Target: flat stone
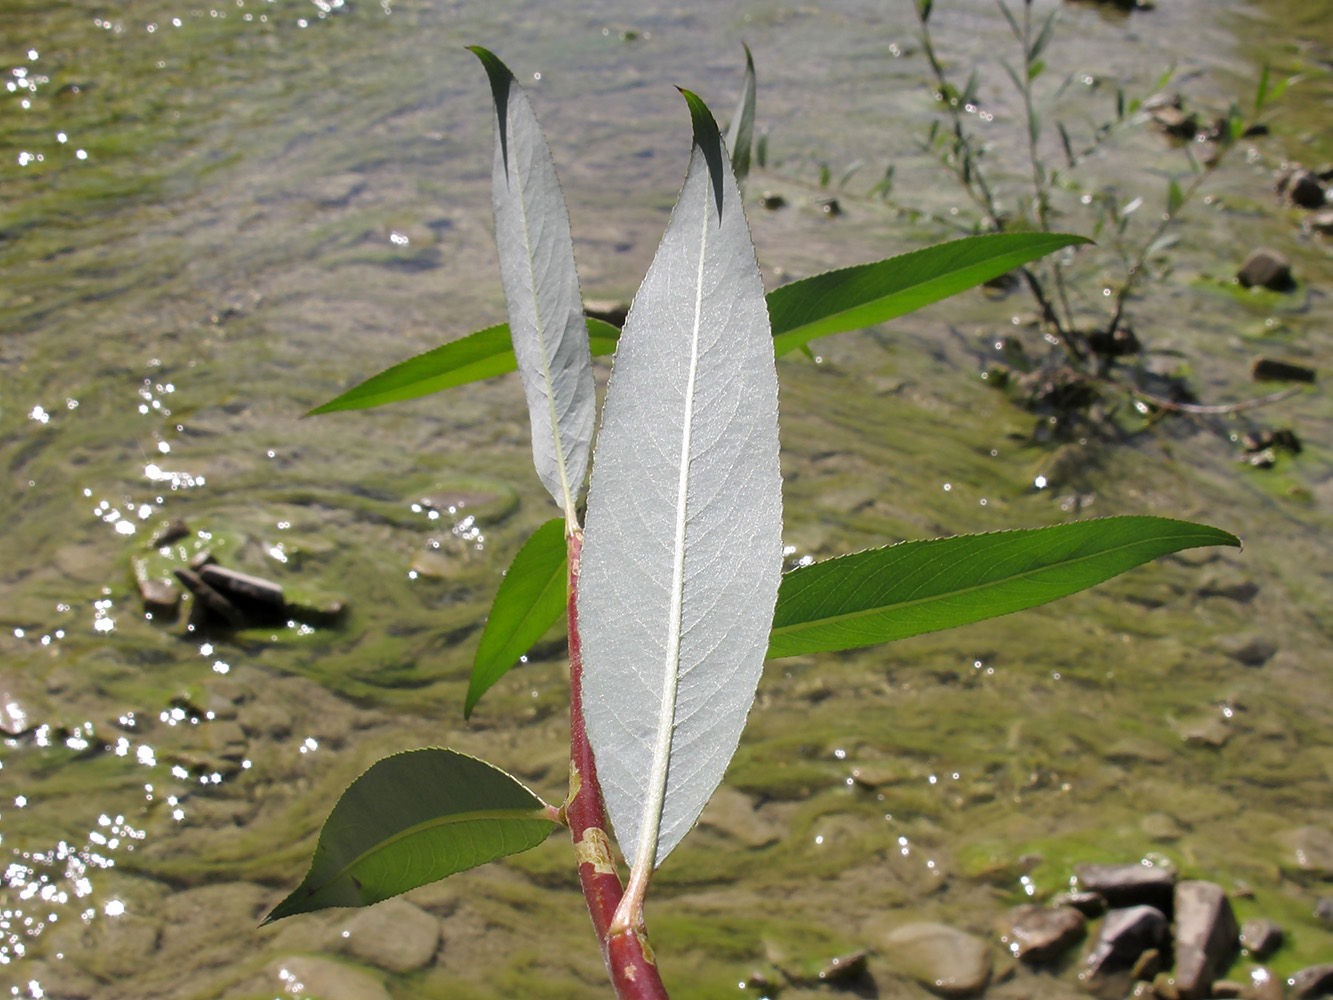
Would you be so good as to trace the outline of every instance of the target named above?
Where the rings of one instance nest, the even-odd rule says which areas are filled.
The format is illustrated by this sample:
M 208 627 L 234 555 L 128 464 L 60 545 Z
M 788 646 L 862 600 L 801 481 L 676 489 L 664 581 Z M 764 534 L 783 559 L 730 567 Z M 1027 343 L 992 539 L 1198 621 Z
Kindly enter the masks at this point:
M 1214 982 L 1211 991 L 1211 996 L 1216 1000 L 1240 1000 L 1246 994 L 1247 985 L 1237 981 L 1220 979 Z
M 351 965 L 324 957 L 305 955 L 295 955 L 276 960 L 268 965 L 267 970 L 274 992 L 280 995 L 318 998 L 322 1000 L 392 1000 L 386 988 L 368 972 Z
M 758 848 L 780 841 L 785 831 L 768 818 L 757 813 L 755 802 L 746 794 L 736 789 L 721 785 L 716 791 L 700 816 L 699 823 L 736 840 L 748 848 Z
M 1333 235 L 1333 208 L 1316 212 L 1307 219 L 1309 226 L 1315 231 L 1324 235 Z
M 1333 832 L 1318 826 L 1304 826 L 1289 831 L 1281 837 L 1282 841 L 1293 850 L 1296 865 L 1302 870 L 1323 878 L 1333 877 Z
M 1253 361 L 1251 367 L 1251 377 L 1257 381 L 1273 381 L 1311 383 L 1316 381 L 1317 372 L 1310 367 L 1276 359 L 1261 357 Z
M 1252 957 L 1260 959 L 1266 958 L 1280 947 L 1285 937 L 1284 929 L 1275 922 L 1266 918 L 1255 918 L 1245 921 L 1241 928 L 1239 939 L 1241 945 Z
M 1168 923 L 1164 914 L 1156 908 L 1148 905 L 1137 905 L 1128 908 L 1111 910 L 1104 919 L 1098 936 L 1084 963 L 1080 978 L 1087 981 L 1131 970 L 1144 952 L 1164 947 L 1168 940 Z
M 1001 920 L 1001 941 L 1014 957 L 1036 964 L 1044 963 L 1056 958 L 1086 934 L 1086 919 L 1082 913 L 1070 907 L 1047 908 L 1032 904 L 1012 908 Z
M 915 979 L 932 992 L 947 999 L 979 995 L 989 983 L 993 964 L 992 952 L 985 942 L 974 936 L 939 923 L 922 922 L 898 926 L 883 936 L 883 950 L 894 969 Z
M 341 950 L 363 961 L 395 973 L 407 973 L 423 967 L 430 963 L 439 947 L 441 932 L 439 919 L 403 898 L 392 898 L 361 911 L 342 928 L 337 939 Z
M 1240 635 L 1226 637 L 1219 644 L 1223 652 L 1247 667 L 1257 668 L 1262 666 L 1275 655 L 1278 649 L 1277 644 L 1271 639 L 1265 636 Z
M 1174 872 L 1167 868 L 1138 862 L 1125 864 L 1083 864 L 1075 866 L 1075 873 L 1081 888 L 1101 894 L 1112 909 L 1143 904 L 1155 907 L 1165 913 L 1170 911 L 1176 878 Z
M 1333 962 L 1304 968 L 1287 979 L 1288 995 L 1295 1000 L 1308 1000 L 1333 995 Z
M 181 590 L 168 580 L 163 578 L 144 578 L 136 581 L 144 612 L 152 616 L 154 620 L 161 620 L 172 623 L 178 618 L 182 597 Z
M 1071 907 L 1089 918 L 1099 917 L 1107 911 L 1108 905 L 1106 898 L 1097 892 L 1087 891 L 1059 893 L 1050 900 L 1051 907 Z
M 1238 935 L 1237 924 L 1225 892 L 1215 883 L 1198 880 L 1186 880 L 1175 886 L 1175 977 L 1178 994 L 1184 1000 L 1198 1000 L 1209 995 L 1214 981 L 1228 964 L 1236 951 Z
M 216 590 L 222 593 L 234 602 L 241 601 L 251 601 L 267 605 L 281 607 L 284 603 L 283 587 L 279 584 L 259 577 L 222 567 L 215 564 L 208 564 L 201 567 L 198 572 L 202 579 Z
M 1291 289 L 1294 284 L 1289 260 L 1282 254 L 1275 250 L 1260 248 L 1250 253 L 1237 271 L 1236 278 L 1243 287 L 1262 287 L 1277 291 L 1286 291 Z

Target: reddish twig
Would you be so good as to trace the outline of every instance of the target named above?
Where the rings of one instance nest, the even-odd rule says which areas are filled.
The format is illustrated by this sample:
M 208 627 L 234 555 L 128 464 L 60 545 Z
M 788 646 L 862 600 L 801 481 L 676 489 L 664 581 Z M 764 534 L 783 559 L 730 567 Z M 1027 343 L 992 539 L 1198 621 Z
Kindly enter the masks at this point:
M 583 533 L 575 527 L 568 535 L 569 574 L 568 601 L 571 742 L 570 795 L 564 807 L 578 864 L 579 878 L 590 915 L 616 995 L 621 1000 L 668 1000 L 643 926 L 626 933 L 609 936 L 609 928 L 624 891 L 611 850 L 608 827 L 593 755 L 584 726 L 581 698 L 581 641 L 578 624 L 577 595 Z

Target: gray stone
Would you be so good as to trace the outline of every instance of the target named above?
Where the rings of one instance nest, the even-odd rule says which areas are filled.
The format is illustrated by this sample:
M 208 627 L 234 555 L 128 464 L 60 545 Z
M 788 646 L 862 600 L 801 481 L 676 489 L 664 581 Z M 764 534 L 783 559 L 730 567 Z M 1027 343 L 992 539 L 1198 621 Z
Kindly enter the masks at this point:
M 1272 920 L 1265 918 L 1254 918 L 1246 921 L 1241 928 L 1239 938 L 1241 946 L 1252 956 L 1259 959 L 1266 958 L 1280 947 L 1285 937 L 1283 928 Z
M 1303 871 L 1311 873 L 1321 878 L 1333 878 L 1333 832 L 1323 827 L 1310 825 L 1293 829 L 1284 834 L 1281 839 L 1293 852 L 1296 866 Z
M 321 1000 L 391 1000 L 390 994 L 381 982 L 363 969 L 328 958 L 306 955 L 295 955 L 276 960 L 268 965 L 267 972 L 274 992 L 283 995 L 317 998 Z
M 1127 908 L 1111 910 L 1104 919 L 1098 936 L 1084 963 L 1080 978 L 1086 981 L 1102 978 L 1131 970 L 1145 951 L 1163 948 L 1168 942 L 1168 923 L 1164 914 L 1157 908 L 1146 905 L 1138 905 Z
M 1252 966 L 1248 971 L 1249 981 L 1244 992 L 1244 1000 L 1285 1000 L 1285 985 L 1282 979 L 1263 966 Z
M 1237 273 L 1236 278 L 1243 287 L 1262 287 L 1277 291 L 1288 291 L 1293 285 L 1290 262 L 1284 255 L 1274 250 L 1261 248 L 1250 253 L 1242 264 Z
M 1247 988 L 1245 984 L 1231 980 L 1216 980 L 1212 985 L 1211 996 L 1216 1000 L 1240 1000 L 1245 995 Z
M 1238 930 L 1235 918 L 1225 893 L 1219 885 L 1208 881 L 1189 880 L 1178 883 L 1175 889 L 1175 975 L 1177 991 L 1182 1000 L 1198 1000 L 1209 995 L 1213 982 L 1230 961 L 1236 950 Z
M 284 602 L 283 588 L 280 584 L 248 574 L 224 568 L 213 563 L 201 567 L 198 572 L 204 581 L 234 602 L 238 600 L 253 601 L 268 605 L 282 606 Z
M 337 940 L 343 951 L 361 960 L 392 972 L 405 973 L 424 967 L 432 961 L 440 943 L 440 924 L 437 918 L 404 899 L 393 898 L 361 911 L 344 926 Z
M 1324 235 L 1333 235 L 1333 209 L 1319 211 L 1310 216 L 1307 220 L 1309 227 L 1315 231 Z
M 1321 897 L 1317 902 L 1312 913 L 1316 918 L 1333 927 L 1333 897 Z
M 1333 996 L 1333 962 L 1304 968 L 1287 979 L 1288 994 L 1295 1000 L 1314 1000 L 1322 997 Z
M 1080 887 L 1085 890 L 1100 893 L 1112 908 L 1128 907 L 1143 904 L 1155 907 L 1166 913 L 1170 912 L 1176 878 L 1174 871 L 1164 867 L 1140 862 L 1125 864 L 1081 864 L 1074 868 Z
M 1001 941 L 1014 957 L 1036 964 L 1050 961 L 1056 958 L 1086 934 L 1086 918 L 1078 910 L 1068 907 L 1047 908 L 1031 904 L 1014 907 L 1001 920 Z
M 993 964 L 993 955 L 986 943 L 974 936 L 939 923 L 923 922 L 901 925 L 883 936 L 883 952 L 896 970 L 915 979 L 933 993 L 946 998 L 966 997 L 981 993 L 989 982 Z

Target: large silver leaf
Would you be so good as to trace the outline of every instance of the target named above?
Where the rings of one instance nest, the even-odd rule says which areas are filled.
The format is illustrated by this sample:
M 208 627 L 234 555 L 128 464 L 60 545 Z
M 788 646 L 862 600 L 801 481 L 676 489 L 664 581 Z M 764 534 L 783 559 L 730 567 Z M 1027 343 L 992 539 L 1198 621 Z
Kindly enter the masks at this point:
M 549 149 L 527 99 L 508 68 L 487 49 L 471 47 L 484 64 L 491 82 L 496 112 L 496 136 L 493 183 L 493 207 L 501 273 L 514 349 L 530 412 L 534 460 L 540 479 L 571 519 L 586 476 L 595 418 L 595 397 L 588 334 L 576 272 L 569 220 Z
M 699 98 L 686 93 L 694 125 L 694 146 L 687 178 L 658 251 L 629 312 L 617 351 L 595 457 L 579 588 L 585 718 L 609 815 L 622 851 L 639 872 L 660 863 L 694 824 L 735 751 L 762 669 L 781 568 L 781 494 L 774 353 L 764 293 L 734 176 L 714 120 Z

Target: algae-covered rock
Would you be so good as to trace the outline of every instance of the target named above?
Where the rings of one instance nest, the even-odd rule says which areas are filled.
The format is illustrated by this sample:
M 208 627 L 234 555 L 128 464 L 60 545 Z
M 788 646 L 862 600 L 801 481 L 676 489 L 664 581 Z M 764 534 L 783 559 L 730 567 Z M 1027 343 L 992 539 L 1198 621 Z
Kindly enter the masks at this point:
M 993 966 L 993 954 L 989 946 L 978 937 L 942 924 L 931 922 L 901 924 L 881 936 L 882 951 L 895 970 L 912 978 L 941 997 L 958 998 L 977 995 L 985 989 L 990 979 Z
M 275 960 L 267 968 L 269 987 L 275 994 L 305 997 L 321 1000 L 391 1000 L 391 996 L 383 984 L 368 972 L 355 966 L 319 956 L 297 955 Z
M 340 950 L 365 962 L 396 973 L 405 973 L 424 967 L 432 961 L 439 945 L 441 929 L 439 919 L 405 899 L 394 898 L 360 911 L 341 929 L 338 939 Z

